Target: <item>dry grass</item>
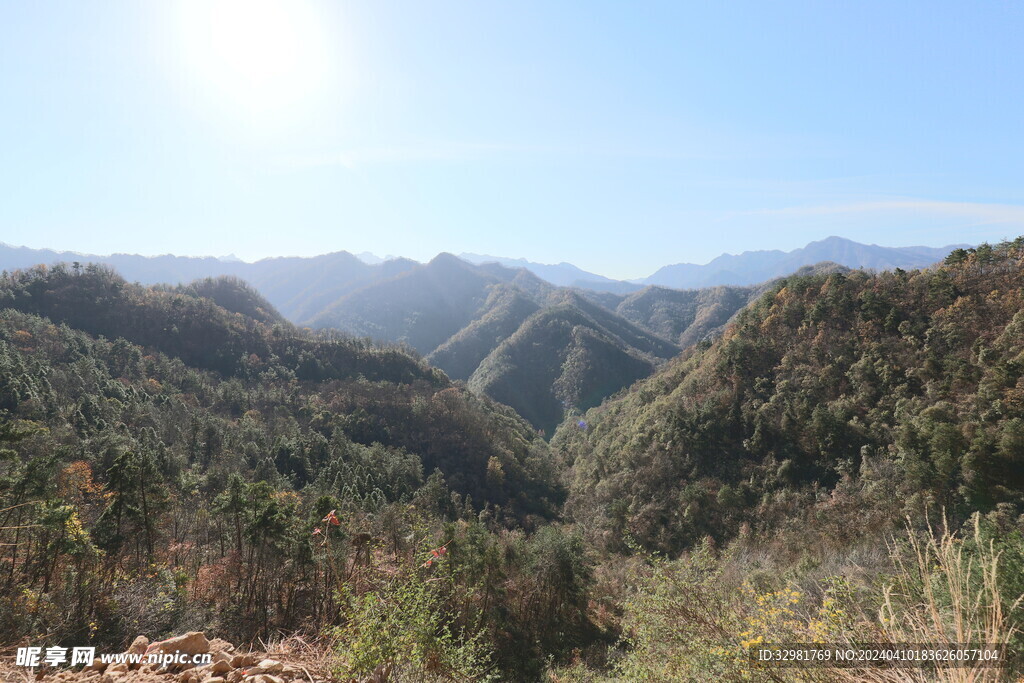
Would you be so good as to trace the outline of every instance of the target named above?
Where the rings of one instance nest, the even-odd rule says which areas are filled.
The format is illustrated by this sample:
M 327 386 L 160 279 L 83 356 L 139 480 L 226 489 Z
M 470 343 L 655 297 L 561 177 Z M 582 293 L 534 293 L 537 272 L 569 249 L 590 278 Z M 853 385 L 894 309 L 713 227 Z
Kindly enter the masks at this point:
M 314 678 L 330 680 L 333 675 L 332 668 L 335 664 L 334 643 L 323 637 L 313 638 L 299 634 L 293 634 L 268 641 L 259 640 L 260 644 L 268 656 L 290 663 L 304 670 L 308 679 L 312 682 Z
M 895 570 L 893 580 L 883 588 L 882 601 L 878 616 L 879 641 L 896 645 L 904 643 L 933 644 L 938 647 L 957 644 L 998 645 L 1004 650 L 1018 629 L 1010 615 L 1019 607 L 1024 596 L 1020 596 L 1006 610 L 999 582 L 1000 553 L 992 541 L 984 542 L 976 516 L 971 551 L 966 548 L 964 540 L 949 532 L 946 523 L 940 535 L 929 525 L 927 536 L 923 539 L 908 528 L 909 549 L 900 549 L 894 541 L 889 546 Z M 934 669 L 912 669 L 842 670 L 837 672 L 843 681 L 891 682 L 992 683 L 1006 679 L 1008 670 L 978 663 L 961 667 L 945 667 Z

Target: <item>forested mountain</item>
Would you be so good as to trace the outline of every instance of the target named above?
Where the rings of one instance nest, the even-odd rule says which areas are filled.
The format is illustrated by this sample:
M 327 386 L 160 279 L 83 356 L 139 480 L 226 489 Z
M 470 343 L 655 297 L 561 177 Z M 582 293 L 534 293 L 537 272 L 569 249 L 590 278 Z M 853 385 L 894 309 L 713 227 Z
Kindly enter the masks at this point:
M 513 407 L 536 427 L 551 434 L 567 411 L 586 409 L 653 370 L 661 362 L 678 353 L 679 348 L 571 290 L 554 287 L 524 269 L 512 270 L 494 262 L 476 266 L 444 253 L 427 264 L 345 296 L 312 322 L 316 327 L 339 329 L 353 335 L 406 343 L 454 378 L 467 380 L 471 388 Z
M 724 286 L 682 290 L 651 286 L 618 300 L 609 300 L 606 295 L 587 295 L 642 328 L 676 343 L 683 349 L 720 332 L 742 308 L 771 288 L 774 280 L 746 287 Z M 844 272 L 850 270 L 834 263 L 822 262 L 800 268 L 791 274 L 799 276 L 831 272 Z
M 284 317 L 258 292 L 242 280 L 232 276 L 223 276 L 215 278 L 205 278 L 191 282 L 187 285 L 180 285 L 174 290 L 190 296 L 209 299 L 225 310 L 243 315 L 269 325 L 286 323 Z
M 567 292 L 524 320 L 515 332 L 501 341 L 481 362 L 469 379 L 470 388 L 510 405 L 533 424 L 551 434 L 569 409 L 584 410 L 598 404 L 606 397 L 652 372 L 661 361 L 677 353 L 676 347 L 640 329 L 573 292 Z
M 514 334 L 529 317 L 540 309 L 540 304 L 532 297 L 515 287 L 499 284 L 491 287 L 488 296 L 476 318 L 433 350 L 426 358 L 430 363 L 443 369 L 453 379 L 468 380 L 480 365 L 501 342 Z
M 624 294 L 639 290 L 642 285 L 616 280 L 583 270 L 570 263 L 546 264 L 532 262 L 522 258 L 509 258 L 469 253 L 460 253 L 459 258 L 474 264 L 497 263 L 509 268 L 524 268 L 546 281 L 557 286 L 577 287 L 598 291 L 607 291 Z
M 571 614 L 537 599 L 506 601 L 504 591 L 550 597 L 543 566 L 578 553 L 569 538 L 550 528 L 534 541 L 521 534 L 556 514 L 561 497 L 547 444 L 512 410 L 476 396 L 400 350 L 305 332 L 228 311 L 196 293 L 217 295 L 276 319 L 251 292 L 231 281 L 171 291 L 132 285 L 99 265 L 40 268 L 5 275 L 0 282 L 0 614 L 0 639 L 38 634 L 118 645 L 125 637 L 199 625 L 244 638 L 331 623 L 360 606 L 334 589 L 353 580 L 360 596 L 381 586 L 369 563 L 387 565 L 390 578 L 428 549 L 442 547 L 459 555 L 458 579 L 447 586 L 466 602 L 436 626 L 461 638 L 465 624 L 494 641 L 534 643 L 498 654 L 487 666 L 537 667 L 555 635 L 587 628 L 578 609 Z M 572 581 L 557 588 L 571 604 L 580 600 Z M 463 659 L 449 665 L 464 673 L 487 660 Z M 446 584 L 426 584 L 438 600 Z M 534 623 L 536 613 L 547 613 L 546 624 Z
M 488 269 L 473 266 L 449 254 L 441 254 L 428 263 L 414 268 L 397 277 L 364 288 L 332 304 L 312 321 L 313 327 L 340 329 L 354 335 L 405 343 L 423 354 L 429 353 L 472 321 L 477 311 L 488 297 L 488 287 L 522 274 L 532 278 L 526 271 L 513 271 L 499 267 Z
M 434 361 L 462 367 L 475 393 L 399 348 L 295 328 L 245 283 L 225 277 L 178 287 L 136 286 L 100 265 L 37 267 L 0 278 L 0 638 L 4 642 L 87 642 L 123 648 L 138 633 L 161 636 L 199 628 L 241 641 L 292 632 L 325 636 L 339 677 L 366 676 L 388 662 L 402 680 L 780 680 L 779 671 L 751 665 L 750 648 L 766 642 L 952 642 L 963 629 L 981 629 L 1013 655 L 1023 653 L 1021 595 L 1024 582 L 1024 242 L 954 251 L 938 269 L 873 274 L 827 266 L 764 287 L 682 292 L 655 288 L 628 296 L 554 288 L 528 273 L 441 258 L 395 290 L 454 315 L 467 300 L 480 308 L 435 350 Z M 627 314 L 667 335 L 709 329 L 734 305 L 742 309 L 717 340 L 704 338 L 644 378 L 674 345 L 625 318 Z M 568 405 L 593 408 L 562 423 L 549 446 L 517 412 L 486 397 L 516 386 L 529 389 L 518 398 L 498 397 L 538 422 Z M 443 274 L 466 285 L 442 303 L 416 296 Z M 832 670 L 815 669 L 810 680 L 850 680 Z M 406 328 L 425 340 L 433 333 L 414 319 Z M 605 402 L 612 385 L 630 387 Z
M 1019 366 L 1024 347 L 1024 240 L 999 246 L 955 251 L 938 270 L 868 274 L 860 271 L 784 279 L 739 316 L 723 337 L 709 346 L 695 347 L 625 394 L 585 414 L 586 429 L 564 424 L 553 442 L 572 464 L 570 515 L 619 543 L 627 538 L 671 553 L 706 536 L 727 540 L 744 525 L 765 531 L 784 522 L 804 500 L 809 507 L 840 488 L 865 510 L 898 521 L 900 505 L 911 507 L 926 502 L 961 519 L 974 510 L 987 511 L 1005 503 L 1020 511 L 1024 498 L 1024 403 L 1020 399 L 1024 374 Z
M 259 291 L 236 276 L 209 277 L 144 295 L 168 303 L 175 293 L 195 295 L 173 305 L 195 308 L 197 297 L 207 299 L 227 310 L 266 324 L 286 324 L 285 318 L 313 316 L 307 323 L 320 330 L 333 329 L 355 336 L 409 345 L 454 379 L 469 381 L 471 388 L 511 406 L 539 429 L 550 435 L 566 414 L 592 407 L 608 396 L 646 375 L 681 349 L 718 332 L 763 286 L 683 291 L 652 287 L 628 295 L 556 287 L 523 268 L 511 269 L 493 262 L 475 266 L 446 253 L 423 265 L 395 260 L 369 266 L 345 251 L 311 259 L 268 259 L 252 264 L 216 261 L 226 268 L 247 271 L 257 277 L 263 289 Z M 137 321 L 131 308 L 123 314 L 99 311 L 95 320 L 87 320 L 82 306 L 70 294 L 57 297 L 68 308 L 61 313 L 90 331 L 105 334 L 135 334 L 139 343 L 182 344 L 182 348 L 171 350 L 197 366 L 225 370 L 242 357 L 229 338 L 215 350 L 174 324 L 153 327 L 154 319 Z M 141 297 L 139 286 L 121 282 L 112 286 L 115 296 Z M 26 292 L 16 304 L 37 313 L 44 310 L 30 298 L 47 294 Z M 172 266 L 194 268 L 196 260 L 159 257 Z M 210 311 L 197 311 L 182 322 L 187 329 Z M 83 272 L 81 263 L 57 269 L 56 273 Z M 273 300 L 284 302 L 288 314 L 277 312 Z M 140 257 L 125 257 L 130 272 Z
M 290 321 L 304 325 L 316 318 L 339 299 L 360 288 L 395 276 L 420 265 L 408 259 L 395 257 L 380 259 L 364 253 L 359 257 L 343 251 L 312 257 L 276 257 L 248 263 L 232 258 L 162 256 L 150 257 L 128 254 L 104 256 L 0 245 L 0 269 L 10 270 L 60 262 L 98 263 L 114 267 L 126 280 L 149 284 L 186 284 L 194 280 L 233 275 L 251 284 Z M 680 289 L 754 285 L 794 273 L 803 267 L 829 261 L 851 268 L 886 269 L 927 267 L 941 260 L 953 247 L 916 247 L 892 248 L 861 244 L 838 237 L 830 237 L 792 251 L 752 251 L 736 255 L 724 254 L 705 265 L 679 264 L 665 266 L 649 277 L 627 283 L 582 270 L 571 263 L 541 264 L 529 260 L 463 253 L 461 259 L 479 266 L 498 265 L 516 271 L 523 269 L 550 284 L 624 296 L 640 291 L 646 285 Z
M 215 267 L 249 273 L 260 287 L 256 288 L 232 275 L 201 279 L 161 291 L 204 296 L 223 308 L 264 323 L 283 324 L 285 318 L 304 320 L 317 329 L 335 329 L 354 336 L 407 344 L 455 379 L 467 380 L 472 388 L 514 407 L 538 429 L 550 434 L 567 413 L 587 409 L 651 371 L 682 348 L 716 332 L 761 289 L 757 287 L 689 291 L 649 288 L 627 295 L 556 287 L 523 268 L 511 269 L 493 262 L 475 266 L 446 253 L 423 265 L 397 259 L 370 266 L 344 251 L 311 259 L 266 259 L 253 264 L 214 260 Z M 156 258 L 172 270 L 157 270 L 158 276 L 210 267 L 209 259 Z M 204 346 L 198 353 L 219 355 L 218 360 L 188 357 L 189 362 L 224 369 L 238 350 L 226 345 L 214 351 Z M 165 330 L 134 327 L 130 310 L 125 318 L 106 320 L 121 332 L 130 328 L 148 344 Z M 112 257 L 131 272 L 142 267 L 142 258 L 119 255 Z M 192 334 L 169 327 L 169 339 L 195 345 Z M 94 330 L 98 322 L 81 319 L 84 329 Z M 534 320 L 530 317 L 548 309 L 558 309 Z M 82 315 L 72 304 L 66 314 Z M 279 314 L 273 302 L 286 307 Z
M 128 282 L 109 269 L 91 263 L 83 268 L 60 266 L 49 268 L 43 266 L 0 276 L 0 307 L 46 317 L 92 334 L 113 338 L 121 337 L 132 343 L 152 348 L 176 357 L 191 366 L 237 377 L 257 372 L 269 363 L 286 365 L 298 380 L 347 379 L 362 375 L 368 379 L 399 382 L 416 380 L 443 381 L 422 363 L 395 349 L 372 350 L 367 343 L 299 334 L 289 323 L 270 325 L 218 306 L 213 300 L 166 288 L 148 288 Z M 262 310 L 257 300 L 240 307 Z M 273 309 L 265 314 L 271 321 L 277 316 Z
M 124 366 L 118 366 L 125 378 L 141 380 L 146 352 L 154 351 L 182 361 L 188 367 L 216 372 L 223 380 L 280 382 L 296 391 L 292 398 L 327 387 L 333 395 L 320 398 L 345 408 L 344 432 L 354 441 L 368 445 L 375 443 L 402 448 L 421 457 L 427 474 L 437 466 L 461 491 L 482 500 L 513 500 L 494 491 L 483 496 L 489 446 L 478 442 L 467 452 L 449 439 L 474 438 L 474 430 L 424 438 L 438 429 L 429 425 L 436 417 L 428 406 L 418 417 L 408 413 L 409 401 L 419 397 L 439 400 L 438 409 L 452 416 L 469 409 L 466 420 L 508 420 L 507 436 L 524 440 L 502 459 L 507 483 L 522 476 L 532 477 L 524 467 L 530 444 L 544 447 L 512 412 L 472 398 L 463 390 L 457 390 L 439 373 L 395 348 L 375 348 L 361 341 L 303 334 L 286 324 L 271 327 L 239 314 L 233 314 L 206 299 L 127 284 L 113 272 L 92 265 L 79 272 L 60 268 L 26 270 L 0 279 L 0 308 L 37 316 L 99 337 L 117 339 L 112 348 L 121 350 Z M 553 496 L 550 490 L 534 501 L 530 495 L 521 499 L 525 510 L 543 511 L 543 499 Z M 415 445 L 416 434 L 433 444 Z M 7 408 L 17 408 L 17 394 Z M 234 409 L 244 411 L 245 406 L 236 403 Z
M 390 278 L 417 265 L 413 260 L 398 259 L 371 266 L 366 265 L 347 252 L 336 253 L 308 258 L 293 257 L 264 259 L 251 264 L 234 264 L 238 275 L 255 287 L 291 321 L 301 324 L 311 319 L 331 303 L 350 292 L 377 281 Z
M 968 245 L 955 245 L 937 248 L 925 247 L 904 247 L 896 248 L 860 244 L 847 239 L 833 236 L 789 252 L 778 250 L 744 252 L 738 255 L 724 254 L 703 265 L 683 263 L 663 267 L 650 276 L 640 281 L 644 284 L 675 288 L 704 288 L 722 285 L 751 285 L 792 274 L 802 267 L 822 262 L 832 262 L 846 267 L 880 270 L 925 268 L 942 260 L 951 251 Z
M 254 263 L 213 258 L 166 256 L 147 257 L 128 254 L 103 256 L 13 247 L 0 243 L 0 269 L 9 270 L 27 268 L 40 264 L 75 263 L 96 263 L 112 267 L 126 280 L 143 284 L 187 284 L 192 281 L 227 276 L 240 278 L 259 291 L 283 316 L 296 323 L 308 321 L 337 299 L 358 288 L 379 280 L 387 279 L 416 265 L 413 260 L 396 259 L 370 266 L 347 252 L 338 252 L 309 258 L 291 257 L 266 258 Z

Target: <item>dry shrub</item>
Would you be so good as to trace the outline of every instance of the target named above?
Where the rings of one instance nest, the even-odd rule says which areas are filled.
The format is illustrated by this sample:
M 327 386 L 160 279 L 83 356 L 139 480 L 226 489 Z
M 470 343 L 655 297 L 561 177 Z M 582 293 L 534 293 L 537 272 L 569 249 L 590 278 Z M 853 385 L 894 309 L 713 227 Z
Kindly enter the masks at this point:
M 929 524 L 927 534 L 922 538 L 908 527 L 906 548 L 891 542 L 890 552 L 895 570 L 891 580 L 883 586 L 877 626 L 880 642 L 896 645 L 903 643 L 929 644 L 938 647 L 959 645 L 998 646 L 1006 657 L 1011 651 L 1011 642 L 1018 631 L 1019 609 L 1024 596 L 1007 597 L 999 579 L 1001 551 L 996 548 L 995 541 L 982 538 L 979 515 L 975 515 L 971 543 L 967 545 L 964 538 L 950 532 L 944 519 L 941 535 Z M 842 671 L 842 679 L 873 682 L 908 681 L 955 683 L 988 683 L 1007 679 L 1008 670 L 979 662 L 960 667 L 940 667 L 933 669 L 890 669 Z

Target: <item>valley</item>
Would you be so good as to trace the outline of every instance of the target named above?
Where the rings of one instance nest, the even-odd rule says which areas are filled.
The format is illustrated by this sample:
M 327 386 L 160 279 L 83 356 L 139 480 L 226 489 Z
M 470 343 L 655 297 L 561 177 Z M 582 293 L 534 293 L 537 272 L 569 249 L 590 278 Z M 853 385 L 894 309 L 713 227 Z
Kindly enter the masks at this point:
M 955 610 L 967 624 L 991 623 L 1006 652 L 1017 652 L 1015 593 L 1024 556 L 1018 518 L 1024 487 L 1019 479 L 1024 403 L 1018 400 L 1023 244 L 1019 241 L 952 251 L 936 268 L 872 273 L 825 263 L 760 286 L 684 290 L 650 287 L 626 295 L 552 286 L 524 269 L 473 265 L 447 254 L 342 295 L 306 327 L 293 326 L 258 289 L 232 276 L 144 287 L 96 263 L 41 266 L 6 273 L 0 280 L 0 463 L 1 619 L 3 637 L 83 639 L 114 652 L 139 633 L 161 638 L 195 628 L 241 643 L 285 632 L 318 639 L 339 676 L 370 676 L 386 662 L 398 679 L 697 680 L 712 671 L 739 676 L 750 642 L 807 638 L 826 628 L 831 642 L 949 639 L 945 621 L 925 626 L 920 610 Z M 917 570 L 961 592 L 916 596 L 910 564 L 921 560 Z M 901 587 L 900 602 L 887 598 L 888 621 L 876 621 L 877 583 Z M 987 561 L 994 573 L 977 585 L 969 567 Z M 412 638 L 423 658 L 403 653 Z
M 6 1 L 0 8 L 0 444 L 0 683 L 1024 683 L 1024 88 L 1024 3 L 861 2 L 336 2 L 329 0 Z

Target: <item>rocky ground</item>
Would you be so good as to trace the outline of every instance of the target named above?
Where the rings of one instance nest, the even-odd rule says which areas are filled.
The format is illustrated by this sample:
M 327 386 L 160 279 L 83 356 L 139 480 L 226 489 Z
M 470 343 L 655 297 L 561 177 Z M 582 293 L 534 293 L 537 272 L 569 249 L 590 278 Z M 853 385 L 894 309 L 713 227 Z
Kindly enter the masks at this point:
M 358 680 L 337 678 L 331 674 L 329 662 L 313 648 L 300 641 L 286 641 L 278 647 L 263 651 L 244 651 L 223 640 L 209 639 L 201 632 L 191 632 L 180 636 L 152 643 L 144 636 L 139 636 L 128 649 L 128 653 L 154 656 L 159 660 L 153 663 L 129 664 L 124 662 L 105 664 L 98 659 L 86 667 L 38 667 L 33 669 L 15 665 L 15 655 L 0 656 L 0 680 L 4 683 L 28 683 L 32 681 L 79 683 L 323 683 Z M 211 662 L 200 666 L 170 662 L 165 664 L 159 661 L 172 659 L 168 655 L 177 655 L 180 660 L 207 653 L 211 654 Z M 360 683 L 387 683 L 390 667 L 380 666 L 375 673 Z

